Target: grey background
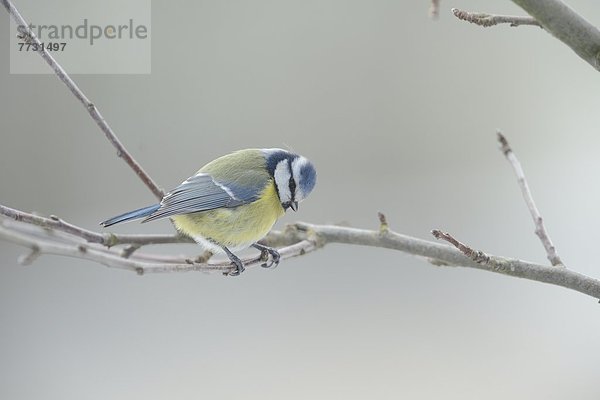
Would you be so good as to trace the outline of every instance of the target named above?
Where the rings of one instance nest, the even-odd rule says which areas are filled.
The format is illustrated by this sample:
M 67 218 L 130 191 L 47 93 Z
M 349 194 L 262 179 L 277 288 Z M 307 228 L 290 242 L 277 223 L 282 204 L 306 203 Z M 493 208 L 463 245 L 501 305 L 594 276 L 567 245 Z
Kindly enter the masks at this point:
M 288 146 L 314 160 L 320 174 L 317 188 L 296 214 L 288 214 L 278 226 L 299 219 L 318 223 L 347 222 L 356 227 L 377 228 L 376 211 L 385 211 L 394 230 L 427 239 L 431 228 L 441 228 L 488 252 L 546 263 L 514 178 L 495 141 L 495 128 L 502 128 L 519 154 L 548 228 L 566 264 L 583 273 L 600 277 L 596 256 L 600 195 L 598 188 L 598 73 L 541 29 L 500 27 L 484 29 L 456 21 L 449 13 L 450 7 L 509 14 L 522 12 L 509 2 L 443 1 L 440 22 L 427 19 L 427 1 L 250 1 L 152 2 L 152 74 L 148 76 L 75 76 L 76 81 L 97 105 L 135 157 L 162 186 L 169 189 L 211 159 L 238 148 Z M 4 399 L 191 399 L 203 398 L 294 399 L 366 398 L 527 399 L 598 399 L 600 307 L 596 300 L 569 290 L 468 269 L 435 267 L 419 259 L 389 250 L 331 245 L 319 252 L 285 262 L 275 271 L 253 270 L 236 279 L 196 273 L 141 277 L 80 260 L 46 256 L 27 268 L 15 262 L 24 249 L 0 242 L 0 397 Z M 54 76 L 9 76 L 7 57 L 1 63 L 0 173 L 1 203 L 22 209 L 55 214 L 87 228 L 97 229 L 99 220 L 153 202 L 152 196 L 121 161 L 82 107 Z M 115 227 L 115 232 L 173 232 L 167 221 L 145 225 L 133 224 Z M 569 2 L 592 21 L 597 21 L 600 3 L 582 0 Z M 153 248 L 156 252 L 197 253 L 194 246 Z M 0 18 L 2 35 L 9 35 L 8 18 Z M 8 55 L 8 38 L 0 50 Z

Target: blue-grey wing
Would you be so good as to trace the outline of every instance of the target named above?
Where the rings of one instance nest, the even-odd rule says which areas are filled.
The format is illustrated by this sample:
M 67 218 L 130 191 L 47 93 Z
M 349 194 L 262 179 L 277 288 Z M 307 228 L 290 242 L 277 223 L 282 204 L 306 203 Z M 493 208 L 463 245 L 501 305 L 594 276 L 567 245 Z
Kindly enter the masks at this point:
M 180 185 L 166 195 L 161 202 L 159 209 L 146 218 L 143 222 L 150 221 L 171 216 L 206 211 L 221 208 L 230 208 L 253 202 L 257 199 L 264 187 L 248 187 L 232 184 L 226 185 L 215 180 L 208 174 L 204 173 L 200 173 L 189 178 Z

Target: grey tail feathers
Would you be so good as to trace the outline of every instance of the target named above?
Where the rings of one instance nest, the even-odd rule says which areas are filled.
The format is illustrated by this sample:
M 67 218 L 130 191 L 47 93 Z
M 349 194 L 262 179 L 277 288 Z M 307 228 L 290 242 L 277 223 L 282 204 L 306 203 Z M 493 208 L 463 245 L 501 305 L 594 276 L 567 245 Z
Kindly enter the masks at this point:
M 150 215 L 160 208 L 160 204 L 157 204 L 150 206 L 131 211 L 114 217 L 100 223 L 104 227 L 108 227 L 115 224 L 123 222 L 137 219 L 149 216 Z

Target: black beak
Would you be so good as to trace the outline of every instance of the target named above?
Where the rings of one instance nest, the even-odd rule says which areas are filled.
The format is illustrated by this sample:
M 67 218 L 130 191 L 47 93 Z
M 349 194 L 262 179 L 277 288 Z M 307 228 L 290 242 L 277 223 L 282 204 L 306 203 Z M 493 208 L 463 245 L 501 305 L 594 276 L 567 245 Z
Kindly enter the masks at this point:
M 296 201 L 290 203 L 290 208 L 294 211 L 296 212 L 298 209 L 298 202 Z

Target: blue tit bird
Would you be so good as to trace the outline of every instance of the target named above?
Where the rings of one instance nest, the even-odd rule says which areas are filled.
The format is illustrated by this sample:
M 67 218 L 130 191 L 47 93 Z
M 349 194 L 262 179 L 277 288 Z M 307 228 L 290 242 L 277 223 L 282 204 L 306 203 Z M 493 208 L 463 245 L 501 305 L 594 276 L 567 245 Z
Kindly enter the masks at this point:
M 276 221 L 290 208 L 296 212 L 299 203 L 310 194 L 316 184 L 316 171 L 312 163 L 304 157 L 281 149 L 243 149 L 218 158 L 208 163 L 195 174 L 164 196 L 160 203 L 125 213 L 102 222 L 102 226 L 107 227 L 119 223 L 143 218 L 143 222 L 169 217 L 179 232 L 190 237 L 204 248 L 214 253 L 225 253 L 236 267 L 229 275 L 238 275 L 245 270 L 243 262 L 233 253 L 253 246 L 265 256 L 271 256 L 272 260 L 269 266 L 279 264 L 280 255 L 276 250 L 258 243 L 269 232 Z

